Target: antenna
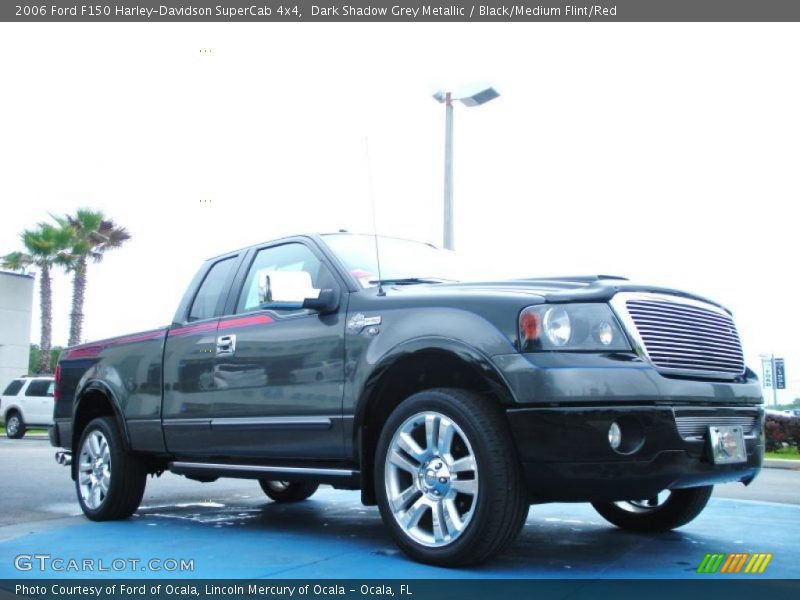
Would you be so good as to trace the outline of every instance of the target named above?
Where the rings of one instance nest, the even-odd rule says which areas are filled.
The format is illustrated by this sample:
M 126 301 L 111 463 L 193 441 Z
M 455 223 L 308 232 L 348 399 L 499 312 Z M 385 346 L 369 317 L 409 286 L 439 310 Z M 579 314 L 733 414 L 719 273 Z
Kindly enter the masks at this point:
M 369 147 L 369 141 L 366 136 L 364 139 L 367 168 L 368 190 L 372 216 L 373 234 L 375 244 L 375 248 L 378 282 L 378 296 L 386 296 L 385 292 L 382 286 L 382 279 L 380 262 L 378 238 L 377 234 L 376 215 L 374 192 L 373 186 Z

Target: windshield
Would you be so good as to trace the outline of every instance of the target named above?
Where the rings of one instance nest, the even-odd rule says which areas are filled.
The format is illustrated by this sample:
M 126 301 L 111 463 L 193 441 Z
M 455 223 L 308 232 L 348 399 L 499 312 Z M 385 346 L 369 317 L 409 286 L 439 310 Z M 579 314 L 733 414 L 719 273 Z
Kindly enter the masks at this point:
M 459 261 L 456 255 L 451 251 L 439 249 L 429 244 L 396 238 L 378 236 L 378 248 L 380 256 L 381 278 L 384 282 L 429 283 L 447 281 L 461 281 L 468 278 L 468 271 Z M 377 285 L 378 279 L 375 237 L 371 235 L 351 234 L 325 234 L 322 238 L 350 272 L 365 288 Z

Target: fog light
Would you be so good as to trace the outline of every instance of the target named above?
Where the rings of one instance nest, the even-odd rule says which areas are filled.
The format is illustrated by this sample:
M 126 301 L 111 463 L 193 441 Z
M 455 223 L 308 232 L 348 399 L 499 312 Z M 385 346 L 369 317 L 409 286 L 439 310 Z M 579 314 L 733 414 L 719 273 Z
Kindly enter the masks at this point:
M 621 430 L 620 426 L 614 421 L 609 428 L 608 435 L 608 440 L 610 445 L 612 449 L 617 450 L 620 446 L 622 441 Z

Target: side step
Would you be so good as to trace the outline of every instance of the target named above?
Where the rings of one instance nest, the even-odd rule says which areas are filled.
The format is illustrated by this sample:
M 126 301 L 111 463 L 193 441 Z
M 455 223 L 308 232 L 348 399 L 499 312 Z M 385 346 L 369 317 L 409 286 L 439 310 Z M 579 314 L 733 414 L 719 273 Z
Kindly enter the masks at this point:
M 185 461 L 174 461 L 169 463 L 168 467 L 171 472 L 193 478 L 201 479 L 222 477 L 256 479 L 267 479 L 291 481 L 300 481 L 311 480 L 323 483 L 329 483 L 339 486 L 350 486 L 357 487 L 360 482 L 360 471 L 344 468 L 334 468 L 311 466 L 251 465 Z

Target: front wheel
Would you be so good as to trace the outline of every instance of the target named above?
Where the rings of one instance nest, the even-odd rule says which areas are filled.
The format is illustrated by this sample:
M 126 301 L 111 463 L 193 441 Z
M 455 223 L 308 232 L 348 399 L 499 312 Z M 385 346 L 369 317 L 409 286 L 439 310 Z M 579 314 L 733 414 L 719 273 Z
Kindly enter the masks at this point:
M 467 391 L 454 389 L 432 389 L 415 394 L 400 404 L 389 417 L 379 439 L 375 467 L 376 496 L 382 517 L 399 547 L 411 557 L 422 562 L 443 566 L 458 566 L 478 563 L 501 551 L 518 534 L 528 507 L 524 493 L 520 469 L 509 431 L 501 410 L 492 400 Z
M 85 515 L 92 520 L 99 521 L 125 519 L 137 510 L 142 500 L 146 482 L 147 470 L 141 459 L 124 448 L 123 439 L 116 421 L 110 417 L 100 417 L 91 421 L 83 432 L 78 447 L 75 484 L 80 505 Z
M 700 487 L 665 491 L 650 499 L 613 502 L 592 503 L 595 510 L 609 522 L 623 529 L 642 532 L 657 532 L 671 530 L 687 524 L 700 514 L 708 502 L 713 491 L 713 486 Z
M 259 480 L 259 484 L 266 495 L 275 502 L 283 503 L 303 501 L 311 496 L 317 491 L 320 484 L 304 482 L 293 482 L 270 480 Z
M 11 439 L 21 439 L 26 434 L 26 426 L 20 414 L 15 409 L 7 414 L 5 425 L 7 437 Z

